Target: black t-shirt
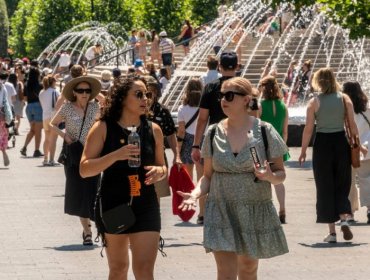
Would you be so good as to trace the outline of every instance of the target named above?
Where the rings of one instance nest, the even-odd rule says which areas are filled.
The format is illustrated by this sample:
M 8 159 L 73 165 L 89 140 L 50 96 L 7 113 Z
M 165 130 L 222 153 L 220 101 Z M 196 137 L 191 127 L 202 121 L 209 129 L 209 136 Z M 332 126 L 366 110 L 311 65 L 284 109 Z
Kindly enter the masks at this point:
M 219 92 L 220 92 L 223 81 L 224 81 L 233 77 L 221 77 L 214 82 L 207 84 L 204 89 L 201 99 L 199 108 L 208 109 L 209 111 L 209 125 L 211 125 L 219 122 L 227 117 L 223 112 L 219 98 Z
M 176 132 L 176 128 L 173 120 L 171 114 L 167 108 L 163 107 L 160 103 L 156 102 L 154 102 L 151 108 L 152 114 L 147 118 L 151 121 L 159 125 L 162 131 L 164 136 L 169 136 L 175 133 Z
M 26 84 L 25 88 L 24 89 L 24 96 L 28 97 L 27 98 L 27 103 L 32 103 L 39 102 L 39 94 L 43 87 L 42 88 L 41 84 L 38 84 L 30 86 L 31 85 Z

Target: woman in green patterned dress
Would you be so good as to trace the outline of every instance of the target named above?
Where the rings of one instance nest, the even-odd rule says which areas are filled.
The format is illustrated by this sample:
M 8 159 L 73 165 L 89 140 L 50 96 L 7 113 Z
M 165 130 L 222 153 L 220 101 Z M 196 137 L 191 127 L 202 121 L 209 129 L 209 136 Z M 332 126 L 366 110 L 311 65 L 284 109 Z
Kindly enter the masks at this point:
M 271 76 L 267 76 L 260 81 L 260 90 L 262 94 L 263 101 L 261 102 L 260 113 L 260 119 L 271 124 L 276 130 L 283 139 L 286 144 L 288 136 L 288 111 L 283 101 L 283 96 L 280 90 L 275 77 Z M 276 194 L 279 204 L 279 218 L 282 224 L 286 224 L 285 199 L 285 187 L 283 183 L 275 185 L 274 186 Z M 289 154 L 287 153 L 283 156 L 283 160 L 286 161 L 289 159 Z
M 288 249 L 284 233 L 275 208 L 272 202 L 271 184 L 280 184 L 285 180 L 285 174 L 283 156 L 288 150 L 283 140 L 273 127 L 267 123 L 262 127 L 259 119 L 249 115 L 249 104 L 252 98 L 252 87 L 249 81 L 243 78 L 235 77 L 224 82 L 222 86 L 220 96 L 222 108 L 227 118 L 209 127 L 202 148 L 202 156 L 204 160 L 204 173 L 197 186 L 191 193 L 178 192 L 184 199 L 179 208 L 184 211 L 195 208 L 197 199 L 208 193 L 205 210 L 204 223 L 204 246 L 207 252 L 213 252 L 216 262 L 218 279 L 244 279 L 253 280 L 257 279 L 258 259 L 269 258 L 287 253 Z M 251 152 L 251 148 L 258 151 L 265 169 L 258 169 L 254 163 Z M 262 160 L 264 151 L 271 164 L 271 169 L 267 161 Z

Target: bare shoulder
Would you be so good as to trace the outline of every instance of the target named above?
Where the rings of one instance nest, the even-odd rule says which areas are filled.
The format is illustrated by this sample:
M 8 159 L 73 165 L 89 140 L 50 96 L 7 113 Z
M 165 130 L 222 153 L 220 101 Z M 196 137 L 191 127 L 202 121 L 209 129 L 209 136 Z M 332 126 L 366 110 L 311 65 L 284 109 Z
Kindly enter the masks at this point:
M 161 134 L 162 136 L 162 131 L 159 125 L 153 122 L 152 123 L 152 128 L 155 135 L 157 134 Z
M 98 120 L 100 121 L 95 122 L 91 129 L 89 134 L 93 134 L 97 136 L 102 136 L 105 140 L 107 130 L 107 126 L 105 121 L 104 121 Z

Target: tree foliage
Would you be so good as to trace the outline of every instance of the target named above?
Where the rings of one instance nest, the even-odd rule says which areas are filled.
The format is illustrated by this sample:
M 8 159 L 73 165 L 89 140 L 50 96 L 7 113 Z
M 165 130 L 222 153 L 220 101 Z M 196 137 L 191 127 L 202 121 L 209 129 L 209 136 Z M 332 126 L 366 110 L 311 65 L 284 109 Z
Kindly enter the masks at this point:
M 20 0 L 5 0 L 5 1 L 7 8 L 8 16 L 10 19 L 13 15 L 17 7 L 17 5 L 19 1 Z
M 144 28 L 148 30 L 154 29 L 157 31 L 166 30 L 170 37 L 178 36 L 185 19 L 189 19 L 196 26 L 199 24 L 204 23 L 216 17 L 217 13 L 217 8 L 221 0 L 108 0 L 18 0 L 18 6 L 11 20 L 11 31 L 10 44 L 15 50 L 17 55 L 25 55 L 35 57 L 49 44 L 58 36 L 70 28 L 76 25 L 86 21 L 96 20 L 102 23 L 119 23 L 110 25 L 115 35 L 119 35 L 123 37 L 127 36 L 132 28 L 139 29 Z M 6 1 L 14 2 L 13 0 Z
M 306 7 L 318 4 L 319 9 L 325 13 L 332 22 L 340 25 L 344 28 L 350 30 L 350 38 L 355 39 L 363 37 L 363 36 L 370 37 L 370 4 L 369 0 L 298 0 L 271 0 L 272 5 L 276 6 L 283 3 L 290 3 L 294 5 L 296 10 L 299 11 L 302 7 Z M 265 0 L 265 2 L 270 2 L 269 0 Z
M 7 8 L 6 4 L 4 0 L 0 0 L 0 47 L 0 56 L 3 56 L 7 54 L 7 46 L 9 27 L 9 23 L 8 19 Z

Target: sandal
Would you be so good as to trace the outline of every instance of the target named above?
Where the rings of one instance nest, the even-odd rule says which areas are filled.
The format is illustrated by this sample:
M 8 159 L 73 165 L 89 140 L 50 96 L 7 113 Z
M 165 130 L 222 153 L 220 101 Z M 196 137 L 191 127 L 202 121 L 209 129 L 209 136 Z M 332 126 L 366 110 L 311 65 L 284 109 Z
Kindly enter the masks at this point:
M 93 244 L 92 238 L 92 234 L 87 234 L 85 235 L 84 231 L 82 234 L 83 241 L 83 245 L 86 246 L 92 246 Z

